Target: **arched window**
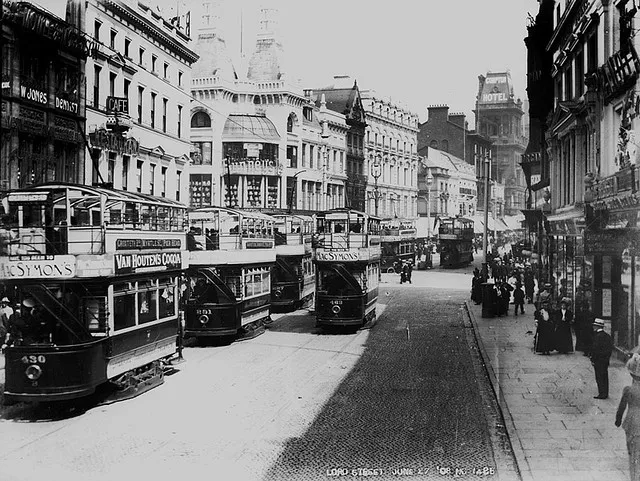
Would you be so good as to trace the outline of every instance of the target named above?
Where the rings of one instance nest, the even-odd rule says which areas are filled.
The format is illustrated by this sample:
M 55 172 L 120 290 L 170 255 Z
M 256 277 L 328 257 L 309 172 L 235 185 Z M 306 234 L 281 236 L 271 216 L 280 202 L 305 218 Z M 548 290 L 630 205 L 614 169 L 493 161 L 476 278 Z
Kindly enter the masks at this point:
M 449 150 L 449 144 L 448 140 L 443 140 L 442 143 L 442 150 L 446 152 L 450 151 Z
M 432 140 L 430 143 L 430 147 L 437 149 L 438 148 L 438 144 L 437 140 Z
M 206 127 L 211 127 L 211 120 L 209 116 L 206 112 L 200 111 L 194 114 L 191 119 L 191 128 Z
M 295 117 L 294 114 L 290 114 L 287 120 L 287 132 L 293 132 L 293 129 Z

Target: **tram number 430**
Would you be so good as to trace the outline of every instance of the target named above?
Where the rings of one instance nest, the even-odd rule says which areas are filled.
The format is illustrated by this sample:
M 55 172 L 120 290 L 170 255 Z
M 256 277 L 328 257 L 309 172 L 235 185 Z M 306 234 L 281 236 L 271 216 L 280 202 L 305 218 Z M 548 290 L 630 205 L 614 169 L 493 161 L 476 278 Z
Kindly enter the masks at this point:
M 24 364 L 28 364 L 45 363 L 47 358 L 43 355 L 27 355 L 29 356 L 24 356 L 20 359 Z
M 332 300 L 331 299 L 330 304 L 335 305 L 342 305 L 343 301 L 341 300 Z

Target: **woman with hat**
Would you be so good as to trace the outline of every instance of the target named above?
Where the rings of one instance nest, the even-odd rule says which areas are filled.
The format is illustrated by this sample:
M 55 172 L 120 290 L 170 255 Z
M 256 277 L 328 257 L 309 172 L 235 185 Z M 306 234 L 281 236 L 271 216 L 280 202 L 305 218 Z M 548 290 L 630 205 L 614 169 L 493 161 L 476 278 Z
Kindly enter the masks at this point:
M 640 481 L 640 354 L 635 353 L 627 363 L 626 366 L 632 378 L 632 385 L 624 387 L 621 400 L 616 413 L 615 424 L 618 427 L 622 426 L 625 431 L 627 447 L 629 456 L 630 480 L 635 481 Z M 626 409 L 627 413 L 623 421 L 621 420 Z
M 535 352 L 540 353 L 545 355 L 549 355 L 551 351 L 555 349 L 554 336 L 554 326 L 549 309 L 549 305 L 547 301 L 540 303 L 540 308 L 535 311 L 534 316 L 537 328 L 534 340 L 534 344 Z
M 554 312 L 555 338 L 556 349 L 561 353 L 565 354 L 573 351 L 573 341 L 571 329 L 571 325 L 573 324 L 573 314 L 569 307 L 571 303 L 570 299 L 566 297 L 563 297 L 560 303 L 560 309 Z

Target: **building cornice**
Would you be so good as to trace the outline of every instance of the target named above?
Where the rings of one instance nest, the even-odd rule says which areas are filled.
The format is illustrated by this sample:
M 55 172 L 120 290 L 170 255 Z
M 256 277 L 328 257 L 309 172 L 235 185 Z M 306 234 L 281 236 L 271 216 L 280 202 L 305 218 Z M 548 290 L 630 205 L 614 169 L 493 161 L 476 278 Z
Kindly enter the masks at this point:
M 148 35 L 159 42 L 163 46 L 171 51 L 179 54 L 186 61 L 190 64 L 194 63 L 199 59 L 199 55 L 164 32 L 158 27 L 135 11 L 127 5 L 117 0 L 97 0 L 97 3 L 106 10 L 118 15 L 125 20 L 130 23 L 133 28 Z M 182 38 L 186 41 L 190 39 L 178 30 L 175 30 L 175 34 L 178 38 Z

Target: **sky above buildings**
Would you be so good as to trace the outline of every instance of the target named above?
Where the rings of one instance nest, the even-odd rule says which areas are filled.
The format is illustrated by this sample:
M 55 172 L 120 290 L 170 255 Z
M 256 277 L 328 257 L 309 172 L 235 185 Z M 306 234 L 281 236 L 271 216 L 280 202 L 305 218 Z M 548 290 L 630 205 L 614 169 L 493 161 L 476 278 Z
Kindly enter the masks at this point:
M 472 129 L 475 119 L 472 112 L 478 90 L 478 74 L 510 70 L 516 98 L 526 99 L 526 51 L 524 43 L 528 13 L 535 17 L 538 10 L 538 0 L 378 0 L 220 0 L 222 27 L 230 53 L 235 58 L 239 57 L 241 49 L 250 56 L 258 26 L 258 13 L 261 6 L 279 9 L 278 33 L 287 57 L 289 69 L 288 78 L 301 80 L 304 88 L 322 87 L 331 84 L 333 75 L 347 75 L 357 80 L 360 89 L 372 89 L 381 97 L 388 98 L 417 114 L 422 122 L 427 119 L 427 106 L 435 104 L 448 104 L 451 112 L 464 112 Z M 166 8 L 196 11 L 202 0 L 146 0 Z M 64 18 L 65 0 L 36 0 L 46 8 Z M 197 25 L 198 15 L 192 15 L 193 27 Z

